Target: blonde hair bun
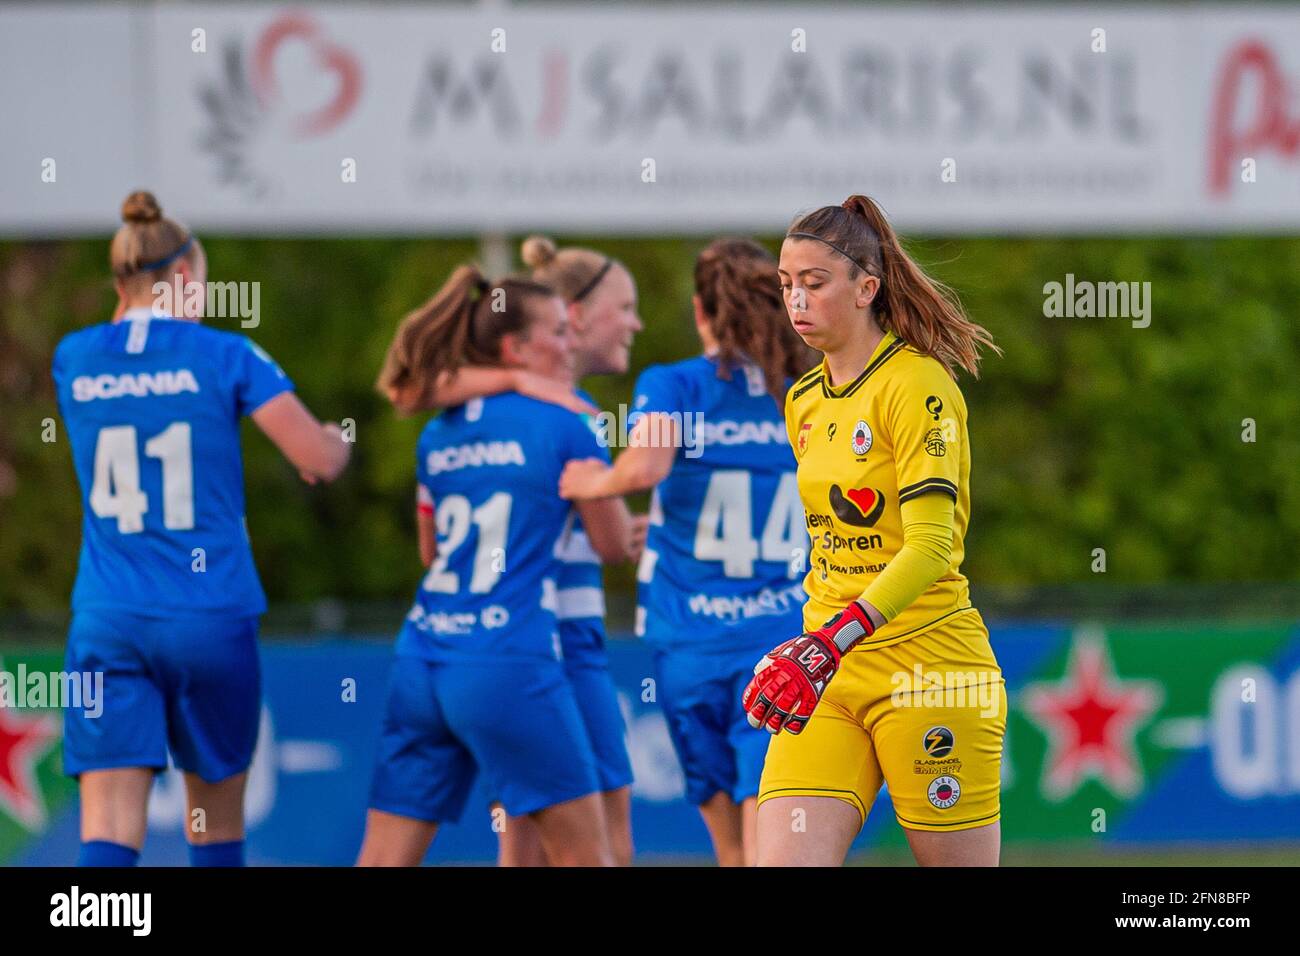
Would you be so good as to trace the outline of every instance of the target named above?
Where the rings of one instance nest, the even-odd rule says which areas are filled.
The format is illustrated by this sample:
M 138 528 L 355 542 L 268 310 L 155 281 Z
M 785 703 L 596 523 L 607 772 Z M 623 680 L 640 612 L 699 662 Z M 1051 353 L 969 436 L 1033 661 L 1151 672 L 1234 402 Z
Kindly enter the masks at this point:
M 524 240 L 521 246 L 521 258 L 526 267 L 530 269 L 542 268 L 552 262 L 557 256 L 557 247 L 554 241 L 548 237 L 539 235 L 533 235 Z
M 124 223 L 150 223 L 159 221 L 162 217 L 162 211 L 154 195 L 150 192 L 141 190 L 131 193 L 122 204 L 121 216 Z

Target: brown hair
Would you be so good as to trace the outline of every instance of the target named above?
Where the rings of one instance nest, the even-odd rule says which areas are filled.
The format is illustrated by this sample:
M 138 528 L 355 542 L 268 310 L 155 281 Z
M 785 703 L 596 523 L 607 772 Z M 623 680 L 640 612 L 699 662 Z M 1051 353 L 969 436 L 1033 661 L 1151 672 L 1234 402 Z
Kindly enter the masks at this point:
M 528 308 L 531 300 L 553 298 L 556 294 L 550 287 L 525 276 L 510 276 L 491 284 L 475 265 L 463 265 L 456 268 L 443 286 L 427 302 L 407 315 L 396 330 L 377 382 L 377 388 L 386 395 L 392 390 L 414 387 L 426 396 L 442 374 L 450 374 L 467 365 L 490 365 L 499 363 L 502 336 L 525 332 L 536 314 Z
M 854 280 L 861 270 L 880 279 L 880 286 L 872 303 L 872 313 L 882 329 L 892 331 L 913 348 L 940 361 L 954 377 L 957 366 L 977 377 L 982 346 L 1002 354 L 985 328 L 969 320 L 954 290 L 929 276 L 907 254 L 880 207 L 869 196 L 852 195 L 839 206 L 824 206 L 795 220 L 786 237 L 819 239 L 850 261 L 849 277 Z
M 116 232 L 110 246 L 110 263 L 114 277 L 130 285 L 152 286 L 155 281 L 170 279 L 176 262 L 181 260 L 192 261 L 197 241 L 186 228 L 170 218 L 164 217 L 155 196 L 149 191 L 135 191 L 128 196 L 121 206 L 122 225 Z
M 521 258 L 533 278 L 551 287 L 568 303 L 581 301 L 591 294 L 617 262 L 611 258 L 588 248 L 570 247 L 560 250 L 551 238 L 534 234 L 523 241 L 520 252 Z
M 784 305 L 775 258 L 752 239 L 722 238 L 712 242 L 697 258 L 694 271 L 694 286 L 710 328 L 719 345 L 719 376 L 729 380 L 731 367 L 747 361 L 762 370 L 766 387 L 779 405 L 783 404 L 786 378 L 798 377 L 814 363 L 813 354 L 793 330 Z

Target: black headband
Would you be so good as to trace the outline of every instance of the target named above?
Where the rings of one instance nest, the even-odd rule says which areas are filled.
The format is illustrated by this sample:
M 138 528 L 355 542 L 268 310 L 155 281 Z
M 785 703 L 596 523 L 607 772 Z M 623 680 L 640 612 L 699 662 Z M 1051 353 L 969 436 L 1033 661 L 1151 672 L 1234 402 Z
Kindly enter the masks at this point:
M 152 262 L 138 264 L 131 272 L 153 272 L 168 266 L 186 253 L 193 244 L 194 237 L 191 233 L 180 246 L 172 253 L 162 258 Z
M 821 242 L 827 245 L 866 272 L 870 271 L 863 263 L 836 244 L 818 235 L 806 232 L 792 232 L 787 234 L 787 238 L 810 238 Z
M 572 298 L 572 302 L 579 302 L 592 292 L 601 281 L 615 262 L 610 258 L 606 258 L 603 264 L 590 281 L 579 291 Z

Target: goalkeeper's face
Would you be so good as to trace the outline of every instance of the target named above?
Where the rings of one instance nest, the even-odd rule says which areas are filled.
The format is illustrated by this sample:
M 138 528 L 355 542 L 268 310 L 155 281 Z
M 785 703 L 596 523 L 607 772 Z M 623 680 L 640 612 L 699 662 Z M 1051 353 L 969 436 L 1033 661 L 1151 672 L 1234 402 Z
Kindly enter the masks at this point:
M 788 238 L 783 242 L 778 268 L 785 305 L 792 325 L 806 344 L 824 353 L 834 353 L 865 332 L 871 304 L 879 287 L 879 280 L 862 272 L 825 244 L 814 239 Z

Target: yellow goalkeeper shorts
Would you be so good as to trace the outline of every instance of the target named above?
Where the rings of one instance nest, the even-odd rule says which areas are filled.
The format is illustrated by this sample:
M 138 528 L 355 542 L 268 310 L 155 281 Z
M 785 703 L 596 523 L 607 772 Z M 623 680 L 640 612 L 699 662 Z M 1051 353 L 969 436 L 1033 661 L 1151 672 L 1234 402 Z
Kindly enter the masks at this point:
M 793 796 L 835 797 L 853 805 L 865 820 L 883 781 L 887 786 L 899 825 L 909 829 L 943 832 L 986 826 L 1000 819 L 1000 762 L 1008 712 L 1005 685 L 979 612 L 973 608 L 916 637 L 888 647 L 850 651 L 801 734 L 780 733 L 769 744 L 757 801 Z

